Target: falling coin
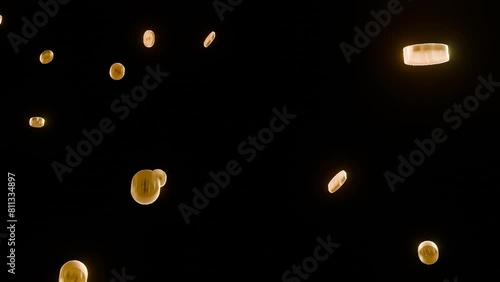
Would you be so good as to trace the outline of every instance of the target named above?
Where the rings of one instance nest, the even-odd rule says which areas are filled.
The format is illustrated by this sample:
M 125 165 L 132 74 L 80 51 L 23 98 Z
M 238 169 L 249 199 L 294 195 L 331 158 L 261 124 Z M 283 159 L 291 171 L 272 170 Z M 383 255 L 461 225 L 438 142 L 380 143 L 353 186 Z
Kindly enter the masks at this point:
M 120 80 L 124 77 L 125 73 L 125 67 L 120 63 L 113 63 L 110 68 L 109 73 L 112 79 L 116 80 Z
M 424 241 L 419 244 L 418 249 L 418 255 L 421 262 L 427 265 L 431 265 L 435 263 L 438 259 L 439 255 L 439 251 L 437 246 L 434 242 L 430 241 Z
M 154 45 L 155 41 L 155 35 L 153 31 L 151 30 L 146 30 L 143 36 L 143 45 L 144 43 L 145 47 L 150 48 Z
M 152 170 L 147 169 L 138 171 L 133 177 L 131 184 L 131 194 L 133 199 L 138 203 L 142 205 L 147 205 L 151 204 L 156 201 L 159 196 L 160 192 L 160 181 L 158 177 L 154 174 Z
M 42 64 L 46 64 L 50 63 L 53 59 L 54 58 L 54 54 L 53 51 L 49 50 L 45 50 L 40 54 L 39 59 Z
M 328 184 L 328 190 L 330 193 L 334 193 L 335 192 L 343 185 L 347 178 L 347 175 L 345 171 L 343 170 L 342 170 L 335 175 Z
M 86 266 L 81 262 L 77 260 L 72 260 L 67 262 L 61 267 L 59 275 L 59 282 L 86 282 L 88 277 L 88 271 Z
M 203 44 L 205 48 L 209 47 L 211 45 L 215 38 L 216 34 L 213 30 L 206 38 L 207 39 L 205 39 Z
M 417 66 L 424 66 L 440 64 L 448 62 L 450 58 L 447 44 L 437 43 L 424 43 L 422 44 L 416 44 L 407 46 L 403 48 L 403 52 L 404 62 L 406 65 Z
M 36 128 L 40 128 L 44 126 L 45 124 L 45 119 L 41 117 L 31 117 L 29 120 L 29 125 L 32 127 Z

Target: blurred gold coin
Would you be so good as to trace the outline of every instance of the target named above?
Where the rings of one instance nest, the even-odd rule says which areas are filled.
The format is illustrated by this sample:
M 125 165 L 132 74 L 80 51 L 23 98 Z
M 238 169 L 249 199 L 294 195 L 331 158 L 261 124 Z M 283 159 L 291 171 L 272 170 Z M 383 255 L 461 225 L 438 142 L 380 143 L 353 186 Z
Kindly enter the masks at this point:
M 345 171 L 343 170 L 342 170 L 335 175 L 328 184 L 328 191 L 331 193 L 333 193 L 339 189 L 345 182 L 347 178 L 347 175 Z
M 205 48 L 209 47 L 212 43 L 214 40 L 216 36 L 216 34 L 213 30 L 206 38 L 207 39 L 205 39 L 203 44 Z
M 41 117 L 31 117 L 29 120 L 29 125 L 32 127 L 36 128 L 40 128 L 44 126 L 45 124 L 45 119 Z
M 450 60 L 449 50 L 447 44 L 437 43 L 424 43 L 420 44 L 416 44 L 407 46 L 403 48 L 403 57 L 405 65 L 416 66 L 426 66 L 440 64 L 447 62 Z
M 81 262 L 77 260 L 72 260 L 67 262 L 61 267 L 59 275 L 59 282 L 86 282 L 88 277 L 88 271 L 86 266 Z
M 50 63 L 53 59 L 54 58 L 54 54 L 53 51 L 49 50 L 45 50 L 40 54 L 39 59 L 42 64 L 46 64 Z
M 115 80 L 120 80 L 124 77 L 125 73 L 125 68 L 123 65 L 123 64 L 117 62 L 117 63 L 112 64 L 109 71 L 110 77 Z
M 147 169 L 138 171 L 133 177 L 131 184 L 131 194 L 133 199 L 138 203 L 142 205 L 147 205 L 151 204 L 156 201 L 159 196 L 160 192 L 160 181 L 158 177 L 154 174 L 152 170 Z
M 418 249 L 418 255 L 421 262 L 427 265 L 431 265 L 435 263 L 438 260 L 439 256 L 439 251 L 437 246 L 434 242 L 430 241 L 424 241 L 419 244 Z
M 155 33 L 151 30 L 147 30 L 144 32 L 143 39 L 143 44 L 146 46 L 144 47 L 150 48 L 154 45 L 155 41 Z

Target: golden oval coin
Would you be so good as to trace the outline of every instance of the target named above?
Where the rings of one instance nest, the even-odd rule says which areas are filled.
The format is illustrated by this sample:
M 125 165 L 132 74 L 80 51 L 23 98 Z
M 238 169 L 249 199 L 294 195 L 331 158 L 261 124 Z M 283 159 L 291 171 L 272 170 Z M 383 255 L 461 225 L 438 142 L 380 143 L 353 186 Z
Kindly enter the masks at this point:
M 336 191 L 344 184 L 347 179 L 347 175 L 345 171 L 343 170 L 339 172 L 330 180 L 330 181 L 328 184 L 328 190 L 330 193 L 334 193 Z
M 145 47 L 150 48 L 154 45 L 155 41 L 155 33 L 151 30 L 146 30 L 143 35 L 143 43 Z
M 44 126 L 45 124 L 45 119 L 41 117 L 31 117 L 29 120 L 29 125 L 32 127 L 36 128 L 40 128 Z
M 407 46 L 403 48 L 403 52 L 404 64 L 412 66 L 426 66 L 440 64 L 447 62 L 450 60 L 449 52 L 447 44 L 437 43 L 421 43 Z
M 158 177 L 154 174 L 152 170 L 145 169 L 139 171 L 133 176 L 131 184 L 131 194 L 133 199 L 138 203 L 142 205 L 147 205 L 151 204 L 156 201 L 159 196 L 160 192 L 160 181 Z
M 72 260 L 67 262 L 61 267 L 59 275 L 59 282 L 86 282 L 88 277 L 88 271 L 86 266 L 81 262 L 77 260 Z
M 158 178 L 160 186 L 161 187 L 162 187 L 166 184 L 167 180 L 167 175 L 163 170 L 159 169 L 154 169 L 153 172 L 154 176 Z
M 210 46 L 214 40 L 216 36 L 216 34 L 213 30 L 206 38 L 204 41 L 203 46 L 206 48 Z
M 437 261 L 439 257 L 439 251 L 437 246 L 434 242 L 430 241 L 424 241 L 419 244 L 418 249 L 418 254 L 419 260 L 423 263 L 427 265 L 431 265 L 437 262 Z
M 124 77 L 125 73 L 125 68 L 123 64 L 117 62 L 117 63 L 112 64 L 109 70 L 109 74 L 112 79 L 115 80 L 120 80 Z
M 49 50 L 45 50 L 40 54 L 39 59 L 42 64 L 46 64 L 50 63 L 53 59 L 54 58 L 54 54 L 53 51 Z

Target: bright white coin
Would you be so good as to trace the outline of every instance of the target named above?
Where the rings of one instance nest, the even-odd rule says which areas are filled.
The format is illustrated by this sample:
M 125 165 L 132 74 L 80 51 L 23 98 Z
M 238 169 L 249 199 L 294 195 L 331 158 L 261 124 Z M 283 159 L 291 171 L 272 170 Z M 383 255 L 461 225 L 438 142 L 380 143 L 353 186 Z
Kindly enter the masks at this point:
M 421 44 L 416 44 L 407 46 L 403 48 L 403 52 L 404 62 L 406 65 L 417 66 L 423 66 L 434 65 L 444 63 L 449 61 L 450 59 L 448 47 L 446 44 L 436 43 L 425 43 Z

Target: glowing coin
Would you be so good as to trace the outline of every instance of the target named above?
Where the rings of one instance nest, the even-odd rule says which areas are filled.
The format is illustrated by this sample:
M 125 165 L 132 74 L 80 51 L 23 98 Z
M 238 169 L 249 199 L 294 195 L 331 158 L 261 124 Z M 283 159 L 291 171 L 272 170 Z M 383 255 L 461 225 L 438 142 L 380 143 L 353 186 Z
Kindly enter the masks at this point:
M 2 24 L 2 23 L 3 18 L 1 14 L 0 16 L 0 24 Z
M 347 175 L 345 171 L 343 170 L 342 170 L 335 175 L 328 184 L 328 191 L 331 193 L 333 193 L 339 189 L 345 182 L 347 178 Z
M 145 169 L 147 170 L 141 170 L 134 175 L 132 179 L 131 186 L 131 194 L 133 199 L 138 203 L 142 205 L 147 205 L 151 204 L 156 201 L 159 196 L 160 192 L 160 181 L 158 177 L 154 174 L 152 170 Z
M 424 241 L 419 244 L 418 249 L 418 256 L 421 262 L 427 265 L 431 265 L 435 263 L 438 259 L 439 255 L 439 251 L 437 246 L 434 242 L 430 241 Z
M 147 30 L 144 32 L 143 39 L 143 45 L 144 43 L 145 47 L 150 48 L 154 45 L 155 41 L 155 35 L 153 31 L 151 30 Z
M 59 282 L 86 282 L 88 277 L 88 271 L 86 266 L 81 262 L 77 260 L 72 260 L 67 262 L 61 267 L 59 275 Z
M 160 185 L 160 187 L 162 187 L 166 184 L 167 180 L 167 176 L 165 172 L 163 170 L 159 169 L 154 169 L 153 172 L 154 176 L 158 178 Z
M 117 62 L 117 63 L 112 64 L 110 68 L 109 73 L 112 79 L 116 80 L 120 80 L 124 77 L 125 73 L 125 68 L 123 65 L 123 64 Z
M 446 44 L 438 43 L 424 43 L 422 44 L 416 44 L 407 46 L 403 48 L 403 52 L 404 62 L 406 65 L 417 66 L 423 66 L 434 65 L 443 63 L 448 62 L 450 58 L 449 53 L 448 47 Z
M 36 128 L 40 128 L 44 126 L 45 124 L 45 119 L 41 117 L 31 117 L 29 120 L 29 125 L 32 127 Z
M 209 47 L 212 43 L 214 40 L 216 36 L 216 34 L 213 30 L 206 38 L 207 39 L 205 39 L 203 44 L 205 48 Z
M 53 59 L 54 58 L 54 54 L 53 51 L 49 50 L 45 50 L 40 54 L 39 59 L 42 64 L 46 64 L 50 63 Z

